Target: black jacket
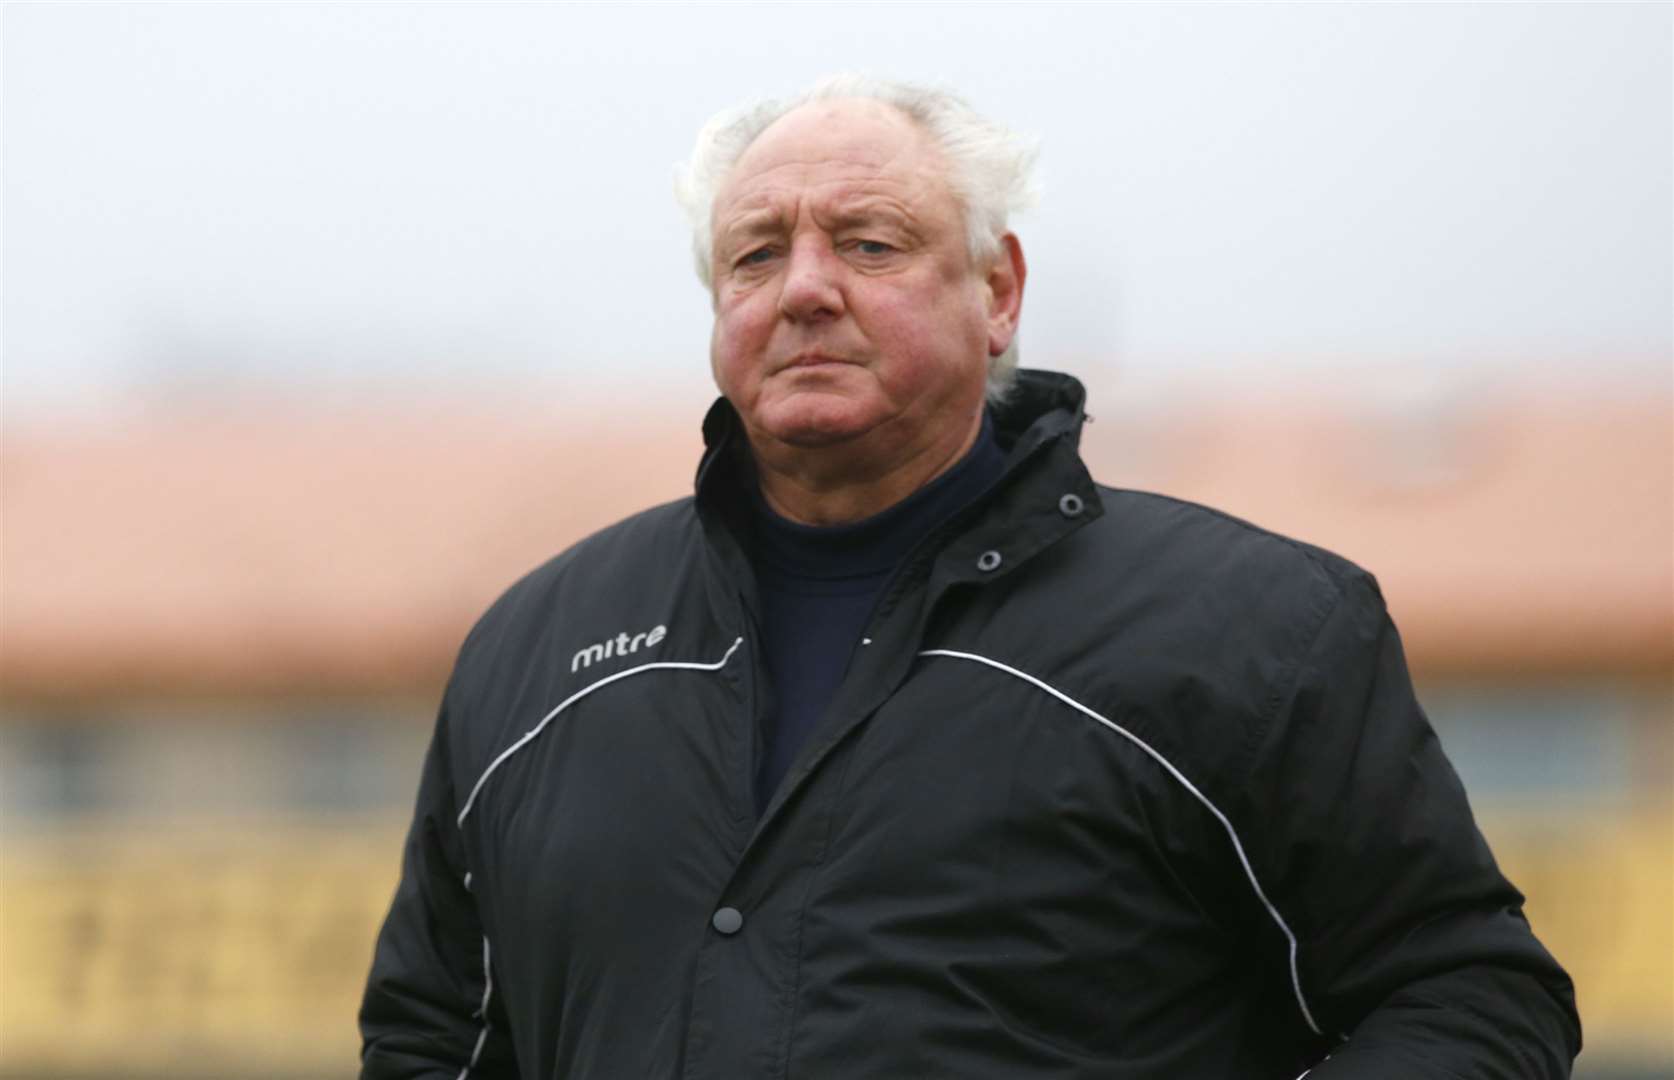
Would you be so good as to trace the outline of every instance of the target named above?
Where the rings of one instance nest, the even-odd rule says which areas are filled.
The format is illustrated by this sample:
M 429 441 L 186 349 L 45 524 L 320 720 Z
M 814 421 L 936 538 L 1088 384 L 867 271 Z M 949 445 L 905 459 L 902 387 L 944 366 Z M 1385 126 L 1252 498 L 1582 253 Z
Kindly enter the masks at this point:
M 393 907 L 380 937 L 361 1015 L 365 1078 L 519 1077 L 552 1080 L 937 1077 L 1266 1078 L 1334 1078 L 1566 1077 L 1580 1040 L 1570 980 L 1532 936 L 1411 689 L 1398 638 L 1371 577 L 1341 559 L 1190 503 L 1093 485 L 1076 453 L 1084 393 L 1066 376 L 1027 371 L 997 426 L 1009 463 L 1003 480 L 919 545 L 885 593 L 834 702 L 758 822 L 750 793 L 765 696 L 752 623 L 752 575 L 735 526 L 747 470 L 737 418 L 724 403 L 711 412 L 697 497 L 652 509 L 587 539 L 513 586 L 469 634 L 442 704 Z

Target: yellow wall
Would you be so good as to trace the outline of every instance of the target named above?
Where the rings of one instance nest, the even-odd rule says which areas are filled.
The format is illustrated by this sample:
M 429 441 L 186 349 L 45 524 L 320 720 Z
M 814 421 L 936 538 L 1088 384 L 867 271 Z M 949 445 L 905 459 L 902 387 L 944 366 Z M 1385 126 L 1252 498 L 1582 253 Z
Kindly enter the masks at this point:
M 388 825 L 345 822 L 334 827 L 264 823 L 173 831 L 108 827 L 6 838 L 0 891 L 0 1076 L 105 1072 L 125 1076 L 350 1075 L 359 1050 L 354 1016 L 375 933 L 398 873 L 400 834 Z M 1542 819 L 1488 814 L 1483 823 L 1506 870 L 1529 896 L 1528 911 L 1538 934 L 1577 978 L 1591 1062 L 1617 1057 L 1674 1064 L 1674 806 L 1573 818 L 1561 827 Z

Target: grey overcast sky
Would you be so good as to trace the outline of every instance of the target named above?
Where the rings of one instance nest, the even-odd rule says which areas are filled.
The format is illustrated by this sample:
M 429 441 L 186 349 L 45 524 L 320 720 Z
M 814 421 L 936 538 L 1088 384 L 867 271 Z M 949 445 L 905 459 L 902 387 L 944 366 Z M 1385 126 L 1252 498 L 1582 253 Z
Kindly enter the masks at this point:
M 672 170 L 708 114 L 749 97 L 796 91 L 820 75 L 849 68 L 948 85 L 1042 145 L 1043 204 L 1017 223 L 1032 264 L 1023 328 L 1024 361 L 1076 370 L 1262 372 L 1282 368 L 1347 379 L 1351 363 L 1443 369 L 1485 364 L 1667 366 L 1674 341 L 1674 7 L 1666 4 L 794 5 L 9 4 L 4 11 L 4 373 L 7 410 L 116 401 L 180 383 L 320 388 L 508 382 L 527 376 L 685 382 L 705 373 L 708 302 L 691 272 L 685 226 L 670 196 Z

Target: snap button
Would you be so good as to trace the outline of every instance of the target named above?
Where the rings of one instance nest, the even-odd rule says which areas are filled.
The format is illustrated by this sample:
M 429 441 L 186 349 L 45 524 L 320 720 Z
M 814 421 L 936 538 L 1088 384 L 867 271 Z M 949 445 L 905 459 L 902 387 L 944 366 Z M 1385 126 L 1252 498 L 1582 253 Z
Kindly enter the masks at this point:
M 1084 500 L 1078 495 L 1071 493 L 1062 495 L 1057 505 L 1061 514 L 1067 517 L 1072 518 L 1080 515 L 1085 508 Z
M 1002 558 L 999 552 L 994 550 L 989 550 L 980 555 L 976 564 L 979 571 L 990 572 L 1001 566 Z
M 737 933 L 742 926 L 743 920 L 741 913 L 735 908 L 729 906 L 720 908 L 712 914 L 711 924 L 716 931 L 724 935 L 731 935 Z

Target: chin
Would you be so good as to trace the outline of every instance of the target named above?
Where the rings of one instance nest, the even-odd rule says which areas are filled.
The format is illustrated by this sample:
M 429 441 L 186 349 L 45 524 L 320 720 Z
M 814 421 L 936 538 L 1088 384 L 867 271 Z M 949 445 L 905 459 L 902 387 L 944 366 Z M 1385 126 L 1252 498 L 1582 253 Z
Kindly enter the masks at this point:
M 802 393 L 760 414 L 760 429 L 778 441 L 793 446 L 812 449 L 839 444 L 863 435 L 877 425 L 879 417 L 862 403 L 840 395 Z

